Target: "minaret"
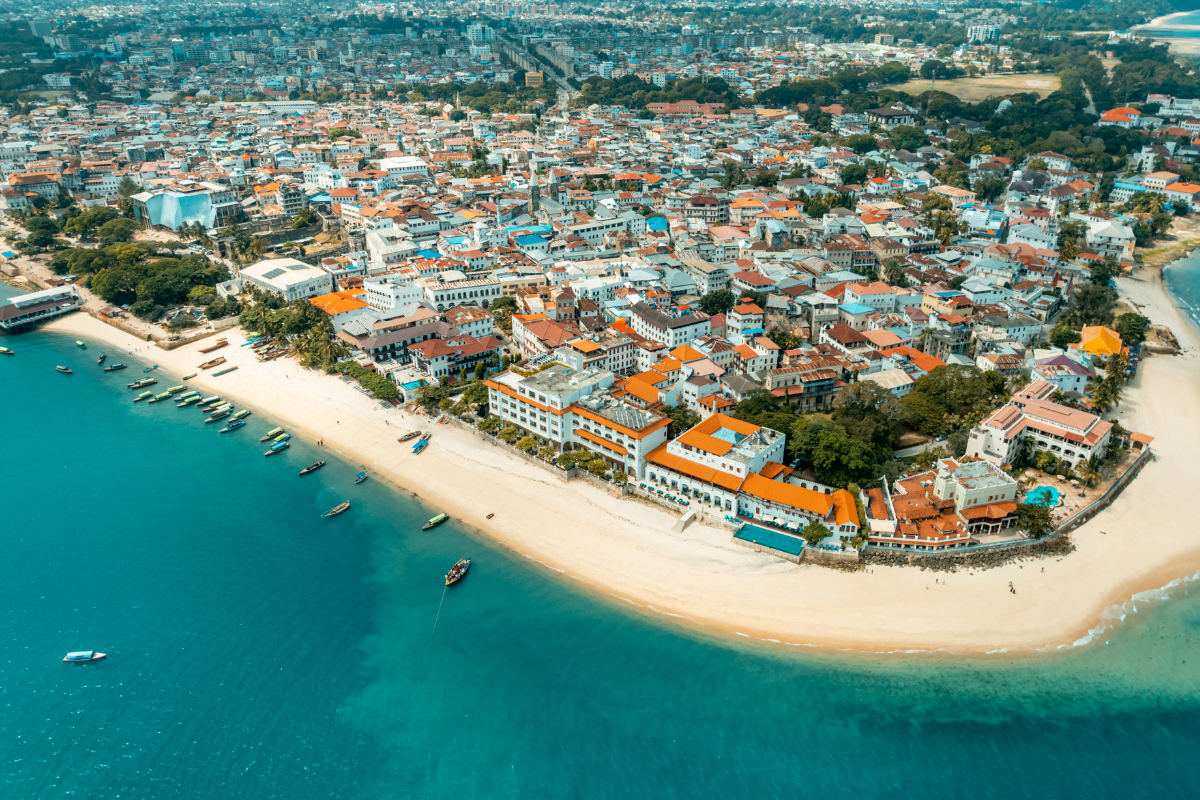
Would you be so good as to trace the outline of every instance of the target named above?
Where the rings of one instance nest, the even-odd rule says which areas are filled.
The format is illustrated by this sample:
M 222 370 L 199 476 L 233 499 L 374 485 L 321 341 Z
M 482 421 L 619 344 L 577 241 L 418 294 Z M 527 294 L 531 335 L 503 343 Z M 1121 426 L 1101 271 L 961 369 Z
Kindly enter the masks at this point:
M 538 211 L 540 207 L 540 190 L 535 167 L 531 174 L 531 178 L 529 188 L 529 199 L 528 212 L 532 215 Z

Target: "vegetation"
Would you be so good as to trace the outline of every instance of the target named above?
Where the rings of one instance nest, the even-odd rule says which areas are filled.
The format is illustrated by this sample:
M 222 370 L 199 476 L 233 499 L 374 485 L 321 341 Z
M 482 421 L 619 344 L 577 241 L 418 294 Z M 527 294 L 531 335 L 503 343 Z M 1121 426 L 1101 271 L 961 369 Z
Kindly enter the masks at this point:
M 374 397 L 382 400 L 393 399 L 399 396 L 399 391 L 395 384 L 385 376 L 373 370 L 367 369 L 356 362 L 351 361 L 346 363 L 345 368 L 346 373 L 357 380 L 362 386 L 370 391 Z
M 685 406 L 663 407 L 662 411 L 671 421 L 668 428 L 668 436 L 672 439 L 676 438 L 689 429 L 701 422 L 699 415 L 689 410 Z
M 349 354 L 349 347 L 334 335 L 328 316 L 310 303 L 301 300 L 285 307 L 277 296 L 258 294 L 254 305 L 240 314 L 239 322 L 243 328 L 289 342 L 293 353 L 300 358 L 303 365 L 322 368 L 333 372 Z M 380 399 L 391 399 L 398 396 L 398 390 L 386 377 L 350 362 L 345 370 Z
M 1016 513 L 1018 526 L 1024 529 L 1031 538 L 1038 539 L 1042 538 L 1054 529 L 1053 517 L 1050 507 L 1044 503 L 1022 503 L 1017 506 Z
M 820 522 L 814 521 L 808 524 L 801 532 L 802 538 L 810 545 L 816 545 L 823 541 L 831 535 L 831 531 L 824 525 Z
M 994 408 L 994 401 L 1005 397 L 1004 378 L 994 371 L 982 372 L 974 366 L 940 366 L 918 379 L 913 390 L 900 400 L 907 421 L 924 434 L 938 437 L 953 430 L 971 427 Z

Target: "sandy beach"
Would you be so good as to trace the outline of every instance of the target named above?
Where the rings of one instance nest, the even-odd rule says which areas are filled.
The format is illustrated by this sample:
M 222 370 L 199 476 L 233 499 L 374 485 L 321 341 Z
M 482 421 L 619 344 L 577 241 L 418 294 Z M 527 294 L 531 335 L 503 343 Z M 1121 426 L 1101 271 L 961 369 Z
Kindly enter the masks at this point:
M 1156 44 L 1168 44 L 1171 51 L 1179 56 L 1192 57 L 1200 55 L 1200 36 L 1186 36 L 1174 35 L 1181 32 L 1192 33 L 1200 31 L 1200 25 L 1172 24 L 1175 19 L 1194 15 L 1196 11 L 1182 11 L 1158 17 L 1143 25 L 1135 26 L 1131 29 L 1148 38 L 1153 39 Z
M 204 373 L 189 382 L 205 394 L 216 393 L 255 409 L 255 429 L 280 424 L 311 440 L 321 439 L 344 458 L 454 517 L 514 551 L 615 600 L 715 635 L 736 634 L 782 644 L 877 652 L 939 650 L 952 653 L 1031 652 L 1076 644 L 1102 623 L 1106 609 L 1200 571 L 1200 540 L 1189 528 L 1189 516 L 1174 504 L 1190 494 L 1190 457 L 1200 443 L 1200 374 L 1195 337 L 1156 278 L 1121 281 L 1122 294 L 1156 322 L 1169 324 L 1186 349 L 1182 356 L 1146 358 L 1117 415 L 1130 427 L 1156 436 L 1157 457 L 1113 505 L 1072 535 L 1078 551 L 1059 560 L 1047 558 L 974 573 L 932 574 L 916 568 L 880 567 L 854 573 L 786 562 L 733 545 L 728 532 L 694 524 L 675 534 L 673 515 L 635 502 L 614 498 L 583 482 L 567 483 L 456 428 L 437 424 L 427 452 L 417 457 L 395 439 L 403 431 L 431 425 L 425 418 L 385 408 L 336 378 L 308 371 L 292 360 L 258 363 L 236 329 L 224 332 L 232 344 L 218 352 L 239 370 L 216 378 Z M 212 339 L 168 352 L 149 346 L 83 313 L 49 323 L 45 330 L 103 343 L 111 355 L 120 348 L 176 377 L 191 374 L 206 357 L 196 352 Z

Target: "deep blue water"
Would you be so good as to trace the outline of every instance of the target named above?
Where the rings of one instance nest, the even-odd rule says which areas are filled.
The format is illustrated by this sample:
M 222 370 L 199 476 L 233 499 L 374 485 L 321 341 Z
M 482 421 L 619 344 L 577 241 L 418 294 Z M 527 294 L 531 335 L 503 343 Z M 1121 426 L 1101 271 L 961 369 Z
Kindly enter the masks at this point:
M 299 441 L 284 455 L 263 459 L 257 437 L 277 423 L 260 408 L 237 433 L 220 435 L 193 409 L 132 404 L 127 384 L 141 369 L 106 375 L 95 366 L 96 345 L 83 352 L 62 336 L 36 332 L 2 340 L 19 353 L 0 364 L 0 798 L 638 798 L 761 797 L 882 798 L 1154 798 L 1193 795 L 1200 742 L 1200 594 L 1184 584 L 1165 603 L 1148 597 L 1091 645 L 1033 659 L 838 655 L 705 637 L 586 593 L 452 523 L 425 534 L 418 527 L 433 511 L 377 482 L 351 483 L 360 466 L 336 462 L 302 479 L 297 469 L 328 454 Z M 469 578 L 443 596 L 441 575 L 464 554 L 475 559 Z M 61 655 L 72 649 L 102 649 L 110 658 L 96 665 L 62 665 Z M 318 515 L 345 498 L 354 510 L 330 521 Z M 54 373 L 57 362 L 74 366 L 73 377 Z
M 1171 297 L 1193 324 L 1200 325 L 1200 249 L 1165 266 L 1163 270 L 1163 275 Z

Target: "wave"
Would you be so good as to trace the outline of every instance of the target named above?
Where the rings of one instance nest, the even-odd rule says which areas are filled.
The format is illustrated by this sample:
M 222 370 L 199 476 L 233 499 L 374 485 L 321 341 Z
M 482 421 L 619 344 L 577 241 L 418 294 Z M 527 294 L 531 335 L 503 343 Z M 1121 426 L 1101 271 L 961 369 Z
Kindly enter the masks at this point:
M 1171 599 L 1171 591 L 1192 582 L 1200 580 L 1200 570 L 1192 575 L 1173 580 L 1164 586 L 1136 593 L 1123 603 L 1110 606 L 1101 614 L 1100 622 L 1085 635 L 1069 644 L 1061 644 L 1051 648 L 1044 648 L 1042 651 L 1072 649 L 1089 645 L 1109 630 L 1123 624 L 1128 615 L 1139 612 L 1138 604 L 1151 607 Z

